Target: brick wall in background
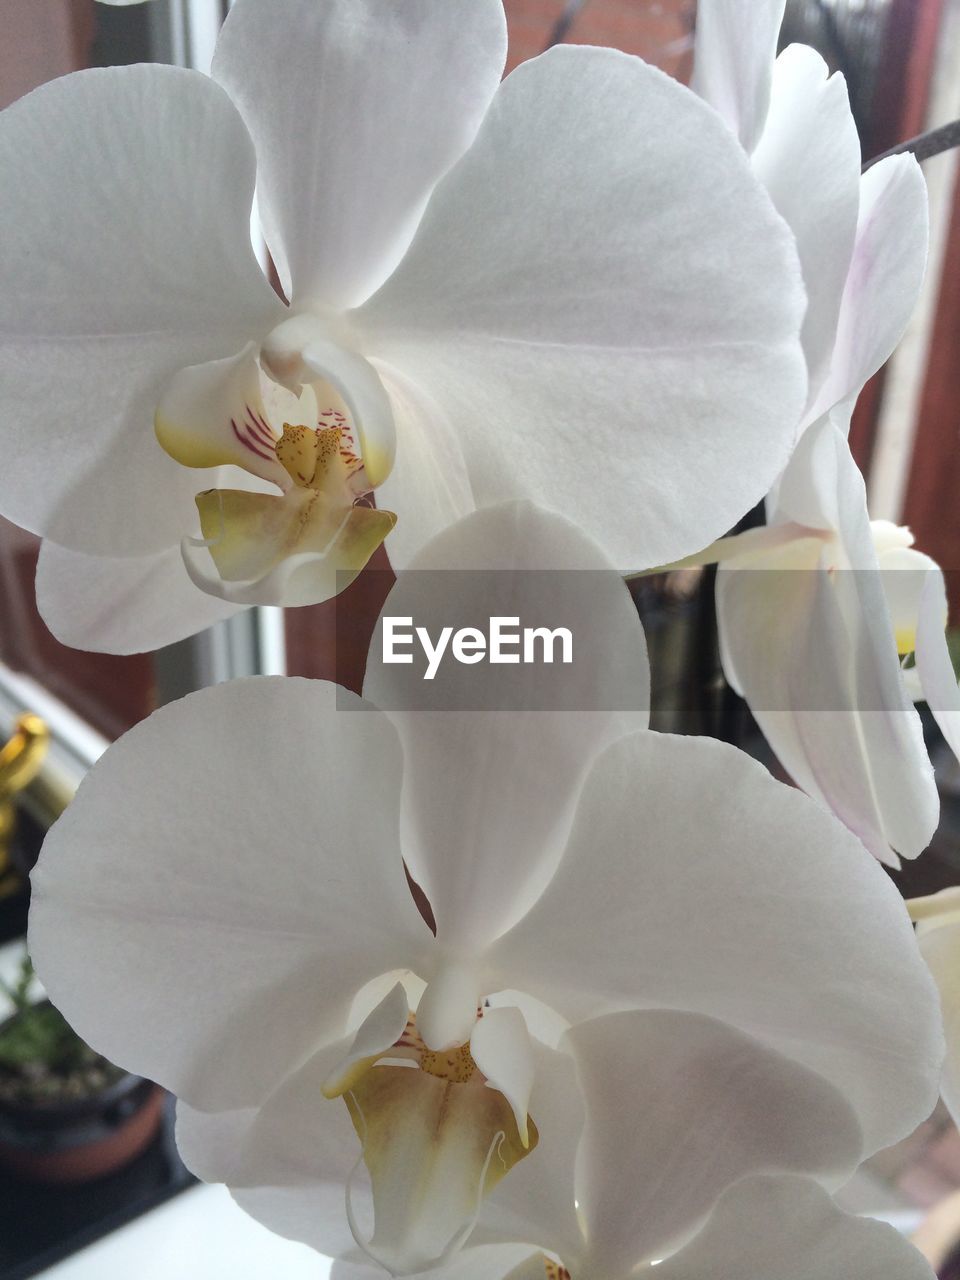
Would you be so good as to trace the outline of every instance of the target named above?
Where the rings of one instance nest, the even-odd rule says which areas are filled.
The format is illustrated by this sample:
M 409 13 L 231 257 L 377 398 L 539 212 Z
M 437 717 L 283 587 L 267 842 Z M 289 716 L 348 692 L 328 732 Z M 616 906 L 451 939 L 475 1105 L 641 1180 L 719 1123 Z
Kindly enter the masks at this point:
M 649 4 L 631 0 L 584 0 L 564 37 L 567 43 L 608 45 L 642 56 L 681 78 L 687 78 L 690 64 L 689 37 L 692 29 L 695 0 L 654 0 Z M 557 23 L 568 9 L 568 0 L 505 0 L 510 34 L 509 70 L 522 61 L 543 51 Z

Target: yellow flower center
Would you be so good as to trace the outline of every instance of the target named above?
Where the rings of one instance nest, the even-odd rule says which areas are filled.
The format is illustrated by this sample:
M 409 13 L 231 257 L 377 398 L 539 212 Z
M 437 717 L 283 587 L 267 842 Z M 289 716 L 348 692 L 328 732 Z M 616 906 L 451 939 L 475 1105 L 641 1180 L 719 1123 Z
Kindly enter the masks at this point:
M 470 1081 L 479 1070 L 470 1052 L 469 1046 L 465 1044 L 444 1052 L 437 1052 L 425 1049 L 421 1055 L 419 1065 L 421 1070 L 444 1081 L 457 1084 L 464 1084 Z
M 571 1280 L 570 1274 L 562 1265 L 544 1257 L 544 1261 L 546 1280 Z

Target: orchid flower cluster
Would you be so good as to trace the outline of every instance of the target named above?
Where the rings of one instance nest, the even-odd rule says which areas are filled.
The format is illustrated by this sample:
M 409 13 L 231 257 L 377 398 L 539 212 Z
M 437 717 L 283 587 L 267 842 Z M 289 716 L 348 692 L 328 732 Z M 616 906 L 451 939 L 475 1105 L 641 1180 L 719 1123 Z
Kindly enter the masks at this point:
M 398 575 L 371 643 L 361 695 L 322 681 L 261 677 L 208 688 L 160 710 L 109 749 L 48 836 L 33 881 L 29 948 L 52 1001 L 101 1053 L 175 1092 L 183 1160 L 270 1228 L 333 1257 L 336 1280 L 429 1274 L 449 1280 L 629 1280 L 657 1266 L 658 1280 L 931 1280 L 930 1267 L 892 1228 L 845 1214 L 833 1197 L 866 1157 L 912 1132 L 936 1103 L 944 1051 L 939 982 L 951 1046 L 960 1047 L 960 908 L 954 898 L 913 903 L 921 938 L 884 868 L 928 845 L 939 809 L 913 696 L 927 697 L 953 750 L 960 751 L 960 697 L 946 650 L 944 578 L 903 529 L 871 519 L 846 437 L 857 394 L 897 343 L 921 286 L 926 248 L 925 184 L 912 156 L 887 158 L 865 172 L 844 84 L 810 48 L 776 49 L 785 0 L 700 0 L 692 88 L 612 49 L 560 46 L 502 78 L 507 42 L 502 0 L 237 0 L 224 24 L 210 75 L 156 65 L 82 72 L 44 86 L 0 115 L 4 196 L 0 511 L 42 538 L 36 597 L 51 631 L 68 644 L 116 654 L 153 650 L 257 603 L 295 607 L 333 598 L 383 545 Z M 721 741 L 651 732 L 647 645 L 623 576 L 715 561 L 722 662 L 797 788 Z M 382 641 L 387 617 L 424 626 L 533 613 L 576 637 L 571 665 L 448 664 L 429 685 L 414 664 L 388 663 Z M 278 286 L 261 270 L 248 232 L 254 199 Z M 765 526 L 729 535 L 765 499 Z M 960 1107 L 955 1061 L 948 1061 L 946 1100 Z

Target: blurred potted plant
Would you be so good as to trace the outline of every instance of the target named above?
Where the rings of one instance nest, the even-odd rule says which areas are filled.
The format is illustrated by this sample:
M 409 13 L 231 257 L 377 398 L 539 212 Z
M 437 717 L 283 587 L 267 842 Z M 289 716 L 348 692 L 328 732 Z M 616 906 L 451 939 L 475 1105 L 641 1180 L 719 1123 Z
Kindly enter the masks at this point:
M 81 1040 L 49 1001 L 30 998 L 35 975 L 26 953 L 15 985 L 0 982 L 15 1010 L 0 1026 L 0 1167 L 34 1181 L 63 1184 L 89 1181 L 116 1171 L 141 1153 L 154 1137 L 160 1124 L 164 1093 L 155 1084 L 115 1067 Z

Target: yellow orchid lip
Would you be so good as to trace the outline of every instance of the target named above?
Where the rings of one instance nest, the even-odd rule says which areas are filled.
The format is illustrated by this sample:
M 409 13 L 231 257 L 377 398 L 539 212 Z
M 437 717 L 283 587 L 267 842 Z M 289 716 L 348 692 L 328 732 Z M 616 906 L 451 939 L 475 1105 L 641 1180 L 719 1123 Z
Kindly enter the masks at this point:
M 408 1011 L 405 1029 L 391 1046 L 345 1064 L 323 1085 L 326 1098 L 343 1097 L 362 1148 L 361 1157 L 373 1184 L 375 1223 L 370 1241 L 357 1240 L 363 1250 L 383 1265 L 402 1271 L 426 1269 L 460 1247 L 469 1235 L 483 1199 L 506 1174 L 538 1145 L 539 1133 L 529 1116 L 521 1134 L 511 1102 L 489 1083 L 472 1056 L 469 1043 L 437 1051 L 428 1048 L 417 1029 L 416 1014 Z

